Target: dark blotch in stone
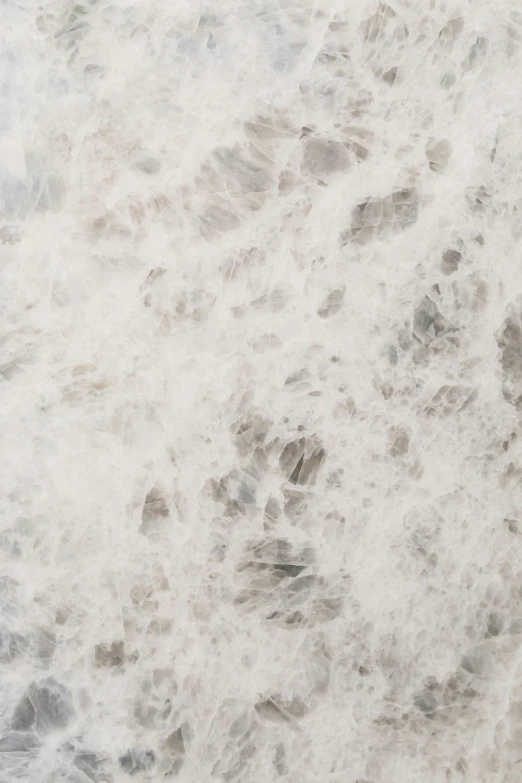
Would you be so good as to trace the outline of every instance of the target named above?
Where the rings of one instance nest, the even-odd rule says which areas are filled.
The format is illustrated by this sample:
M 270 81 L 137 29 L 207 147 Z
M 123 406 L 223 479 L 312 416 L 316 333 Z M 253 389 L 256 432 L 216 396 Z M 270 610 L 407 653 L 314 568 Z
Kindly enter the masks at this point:
M 152 750 L 142 751 L 138 751 L 134 749 L 129 749 L 124 755 L 119 758 L 119 763 L 122 770 L 131 776 L 141 771 L 149 770 L 155 764 L 155 755 Z

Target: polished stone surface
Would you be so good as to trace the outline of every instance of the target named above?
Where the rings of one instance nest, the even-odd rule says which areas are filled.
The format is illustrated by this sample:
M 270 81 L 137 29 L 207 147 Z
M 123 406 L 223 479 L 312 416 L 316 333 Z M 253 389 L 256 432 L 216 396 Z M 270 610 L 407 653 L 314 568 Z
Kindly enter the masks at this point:
M 213 3 L 113 0 L 4 0 L 0 6 L 0 714 L 0 783 L 115 783 L 174 780 L 184 783 L 518 783 L 522 778 L 522 454 L 519 433 L 522 406 L 521 129 L 522 15 L 516 0 L 389 0 L 225 0 Z

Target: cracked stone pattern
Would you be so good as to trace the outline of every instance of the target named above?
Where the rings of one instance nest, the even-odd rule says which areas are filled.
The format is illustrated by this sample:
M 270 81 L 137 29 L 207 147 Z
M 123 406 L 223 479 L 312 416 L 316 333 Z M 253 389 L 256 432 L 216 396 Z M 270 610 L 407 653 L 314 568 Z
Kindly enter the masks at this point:
M 219 3 L 115 0 L 4 0 L 0 7 L 0 682 L 0 783 L 116 783 L 170 780 L 248 783 L 519 783 L 522 775 L 522 451 L 518 426 L 522 416 L 521 123 L 522 14 L 516 0 L 389 0 L 223 0 Z

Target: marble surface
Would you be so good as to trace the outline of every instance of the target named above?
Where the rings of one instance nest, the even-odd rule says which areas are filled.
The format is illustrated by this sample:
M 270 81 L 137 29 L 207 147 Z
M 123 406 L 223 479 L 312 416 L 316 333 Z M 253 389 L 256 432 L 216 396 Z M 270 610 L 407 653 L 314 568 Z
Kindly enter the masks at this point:
M 0 519 L 0 783 L 117 783 L 150 781 L 268 783 L 518 783 L 522 778 L 522 459 L 519 430 L 522 402 L 521 152 L 522 13 L 516 0 L 354 0 L 88 1 L 3 0 L 0 7 Z

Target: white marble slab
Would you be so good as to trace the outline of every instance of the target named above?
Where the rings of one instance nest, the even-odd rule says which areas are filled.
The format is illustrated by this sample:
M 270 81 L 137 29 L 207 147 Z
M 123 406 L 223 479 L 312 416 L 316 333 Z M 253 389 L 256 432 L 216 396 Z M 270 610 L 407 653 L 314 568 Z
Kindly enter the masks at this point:
M 0 14 L 0 783 L 117 783 L 150 781 L 267 783 L 515 783 L 522 780 L 522 525 L 520 419 L 522 405 L 521 134 L 522 13 L 516 0 L 388 0 L 222 0 L 218 3 L 114 0 L 3 0 Z

